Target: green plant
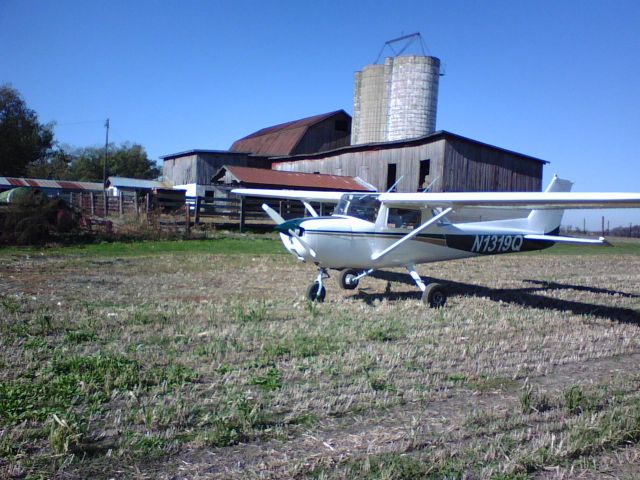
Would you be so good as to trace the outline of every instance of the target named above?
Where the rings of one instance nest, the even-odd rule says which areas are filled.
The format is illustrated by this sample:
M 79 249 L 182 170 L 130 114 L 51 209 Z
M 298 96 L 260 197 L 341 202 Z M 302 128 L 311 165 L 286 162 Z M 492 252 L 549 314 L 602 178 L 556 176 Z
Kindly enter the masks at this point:
M 257 385 L 261 387 L 267 391 L 273 391 L 282 388 L 282 372 L 276 368 L 271 368 L 263 375 L 255 376 L 249 380 L 249 384 L 253 385 Z

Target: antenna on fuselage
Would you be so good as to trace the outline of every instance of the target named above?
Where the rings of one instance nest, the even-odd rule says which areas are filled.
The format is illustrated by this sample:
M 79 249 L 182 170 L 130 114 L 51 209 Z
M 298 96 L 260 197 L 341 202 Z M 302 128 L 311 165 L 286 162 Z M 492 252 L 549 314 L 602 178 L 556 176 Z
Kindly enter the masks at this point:
M 401 176 L 387 191 L 386 193 L 388 193 L 394 190 L 394 189 L 399 183 L 403 178 L 403 176 Z

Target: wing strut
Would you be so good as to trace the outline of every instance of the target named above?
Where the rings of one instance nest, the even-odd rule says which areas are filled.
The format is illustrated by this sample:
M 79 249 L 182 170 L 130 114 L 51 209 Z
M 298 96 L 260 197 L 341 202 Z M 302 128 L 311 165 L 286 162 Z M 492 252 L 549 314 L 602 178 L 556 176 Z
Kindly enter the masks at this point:
M 375 253 L 371 256 L 371 260 L 377 260 L 381 258 L 397 248 L 398 247 L 405 242 L 409 240 L 453 210 L 453 208 L 449 207 L 444 210 L 440 213 L 418 227 L 382 251 L 381 252 Z

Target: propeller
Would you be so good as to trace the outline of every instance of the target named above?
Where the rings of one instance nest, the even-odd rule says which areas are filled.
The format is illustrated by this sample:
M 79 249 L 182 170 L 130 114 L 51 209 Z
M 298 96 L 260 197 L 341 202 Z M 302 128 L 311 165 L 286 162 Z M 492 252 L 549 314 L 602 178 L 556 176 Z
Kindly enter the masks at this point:
M 286 233 L 291 237 L 296 238 L 304 248 L 305 247 L 314 259 L 317 255 L 314 249 L 304 240 L 303 240 L 299 234 L 297 234 L 293 228 L 285 228 L 287 227 L 285 219 L 280 215 L 273 209 L 266 204 L 262 204 L 262 208 L 272 220 L 276 225 L 276 230 L 280 231 L 282 235 Z M 289 247 L 286 248 L 290 251 L 292 250 Z

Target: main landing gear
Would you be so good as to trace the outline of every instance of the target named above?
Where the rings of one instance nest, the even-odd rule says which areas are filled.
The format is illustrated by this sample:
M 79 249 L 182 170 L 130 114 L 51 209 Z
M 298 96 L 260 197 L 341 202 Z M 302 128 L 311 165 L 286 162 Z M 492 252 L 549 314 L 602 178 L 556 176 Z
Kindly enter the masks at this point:
M 410 275 L 422 293 L 421 299 L 423 303 L 432 308 L 442 308 L 446 303 L 447 297 L 446 292 L 443 286 L 437 283 L 433 283 L 425 284 L 413 265 L 410 265 L 406 267 Z M 323 302 L 326 296 L 326 290 L 323 280 L 329 277 L 328 272 L 326 268 L 320 268 L 318 276 L 308 288 L 306 296 L 309 301 L 316 302 Z M 352 290 L 357 288 L 360 279 L 372 273 L 374 269 L 365 270 L 360 273 L 356 270 L 352 269 L 345 269 L 340 272 L 338 279 L 340 287 L 347 290 Z
M 430 283 L 426 286 L 425 284 L 415 269 L 414 265 L 410 265 L 406 267 L 411 277 L 422 292 L 422 296 L 421 298 L 422 302 L 432 308 L 440 308 L 445 305 L 447 298 L 446 292 L 443 287 L 443 286 L 437 283 Z

